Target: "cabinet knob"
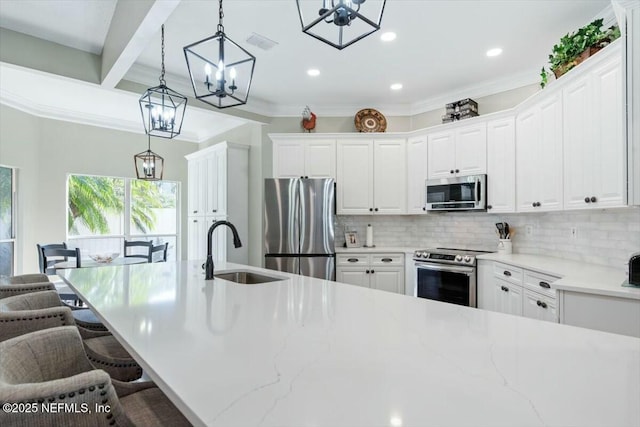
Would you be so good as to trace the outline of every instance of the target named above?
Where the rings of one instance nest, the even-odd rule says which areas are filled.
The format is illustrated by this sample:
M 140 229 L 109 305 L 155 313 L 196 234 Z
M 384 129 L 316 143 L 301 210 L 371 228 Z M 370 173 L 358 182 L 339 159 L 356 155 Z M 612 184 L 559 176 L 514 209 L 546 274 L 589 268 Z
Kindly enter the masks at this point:
M 488 210 L 492 209 L 492 205 L 488 205 L 487 208 Z
M 590 199 L 591 202 L 595 203 L 597 200 L 598 199 L 594 196 L 593 195 Z
M 306 176 L 303 178 L 307 179 L 310 177 Z
M 501 286 L 501 290 L 505 292 L 508 292 L 509 290 L 507 287 L 503 286 Z
M 455 172 L 458 173 L 461 171 L 459 169 L 455 169 Z
M 425 211 L 426 211 L 426 207 L 422 207 L 422 210 Z
M 199 221 L 195 219 L 194 218 L 193 222 L 196 223 Z
M 194 210 L 193 213 L 195 214 L 199 211 L 196 210 Z
M 377 212 L 377 211 L 380 209 L 376 208 L 373 210 Z
M 454 170 L 450 170 L 450 173 L 453 174 L 454 172 Z
M 213 209 L 212 212 L 215 213 L 217 212 L 217 209 Z
M 539 284 L 539 286 L 543 288 L 550 289 L 550 284 L 546 282 L 542 281 L 540 281 Z
M 589 197 L 585 197 L 584 201 L 586 202 L 584 203 L 590 203 L 590 199 Z
M 503 271 L 503 275 L 508 276 L 506 277 L 510 277 L 512 275 L 510 271 L 505 271 L 507 270 Z
M 369 208 L 369 211 L 372 212 L 373 212 L 373 208 Z
M 546 303 L 539 300 L 538 299 L 537 304 L 538 306 L 543 308 L 545 309 L 547 308 L 547 304 Z
M 376 272 L 373 270 L 371 270 L 371 274 L 374 274 Z
M 367 274 L 370 274 L 370 270 L 365 270 L 366 275 Z
M 536 202 L 533 202 L 532 205 L 532 207 L 536 207 Z

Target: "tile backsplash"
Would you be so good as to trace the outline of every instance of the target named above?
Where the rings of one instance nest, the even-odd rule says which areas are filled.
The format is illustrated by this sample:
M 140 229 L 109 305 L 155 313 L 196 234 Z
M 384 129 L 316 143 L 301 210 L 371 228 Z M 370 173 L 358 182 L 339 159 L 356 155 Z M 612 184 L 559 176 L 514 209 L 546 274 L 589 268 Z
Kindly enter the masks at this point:
M 397 246 L 413 248 L 452 247 L 486 250 L 495 250 L 498 240 L 495 230 L 495 222 L 507 222 L 514 232 L 513 241 L 513 253 L 539 254 L 614 267 L 625 267 L 631 254 L 640 251 L 640 208 L 622 208 L 618 209 L 517 214 L 496 214 L 461 212 L 434 213 L 420 216 L 337 216 L 336 246 L 344 245 L 344 230 L 357 230 L 360 243 L 364 243 L 367 223 L 373 226 L 373 238 L 375 246 Z M 571 228 L 576 228 L 576 237 L 571 236 Z M 532 233 L 527 234 L 528 227 Z

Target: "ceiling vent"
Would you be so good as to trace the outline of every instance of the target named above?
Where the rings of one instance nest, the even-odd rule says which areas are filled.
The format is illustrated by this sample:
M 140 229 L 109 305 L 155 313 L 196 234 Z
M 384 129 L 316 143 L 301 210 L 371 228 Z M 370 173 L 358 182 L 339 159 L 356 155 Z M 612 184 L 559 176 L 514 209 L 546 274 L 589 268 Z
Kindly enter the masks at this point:
M 247 43 L 266 51 L 271 49 L 277 45 L 278 43 L 263 36 L 259 34 L 255 33 L 251 33 L 246 40 Z

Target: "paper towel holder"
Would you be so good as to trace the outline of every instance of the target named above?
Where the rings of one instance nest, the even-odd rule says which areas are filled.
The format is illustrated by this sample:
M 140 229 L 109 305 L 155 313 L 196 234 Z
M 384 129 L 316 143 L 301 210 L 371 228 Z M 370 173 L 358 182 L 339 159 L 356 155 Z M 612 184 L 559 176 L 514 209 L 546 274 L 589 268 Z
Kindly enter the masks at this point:
M 374 248 L 375 246 L 373 243 L 373 233 L 371 224 L 367 224 L 366 234 L 366 238 L 365 243 L 362 247 L 369 248 Z

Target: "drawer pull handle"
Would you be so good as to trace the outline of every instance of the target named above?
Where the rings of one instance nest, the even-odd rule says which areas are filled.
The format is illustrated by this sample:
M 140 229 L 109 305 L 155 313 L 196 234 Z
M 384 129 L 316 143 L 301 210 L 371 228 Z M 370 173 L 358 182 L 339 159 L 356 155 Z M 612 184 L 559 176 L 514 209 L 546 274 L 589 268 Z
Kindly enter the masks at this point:
M 509 290 L 507 287 L 503 286 L 501 286 L 501 290 L 505 292 L 508 292 Z
M 381 261 L 387 263 L 392 262 L 392 258 L 382 258 Z
M 547 304 L 546 303 L 539 300 L 538 299 L 537 304 L 538 306 L 543 308 L 545 309 L 547 308 Z
M 510 271 L 506 271 L 506 269 L 503 273 L 503 275 L 510 277 L 512 275 Z
M 359 261 L 359 259 L 357 258 L 350 258 L 349 257 L 348 262 L 354 263 Z
M 542 281 L 540 281 L 539 284 L 539 286 L 543 288 L 550 289 L 550 284 L 546 282 Z

